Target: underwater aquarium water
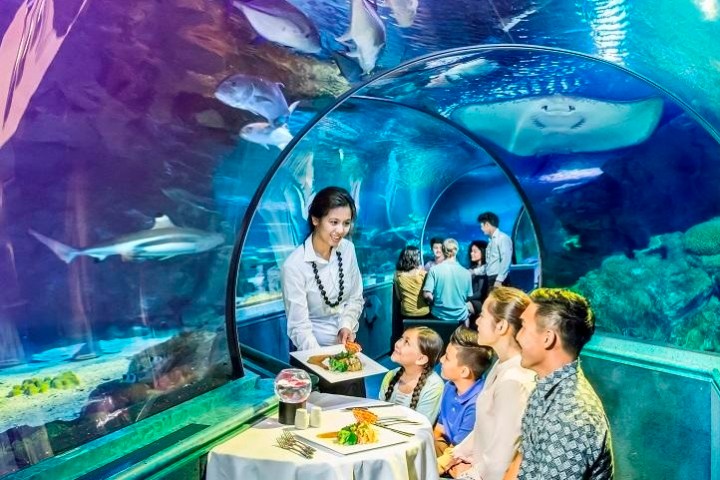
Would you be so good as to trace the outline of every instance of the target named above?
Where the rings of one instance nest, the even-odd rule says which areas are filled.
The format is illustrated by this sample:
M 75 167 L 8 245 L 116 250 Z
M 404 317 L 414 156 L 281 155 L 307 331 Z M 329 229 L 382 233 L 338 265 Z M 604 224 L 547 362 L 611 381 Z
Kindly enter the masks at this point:
M 398 252 L 405 244 L 426 245 L 431 235 L 455 236 L 463 246 L 481 235 L 474 218 L 484 209 L 500 213 L 502 230 L 514 234 L 516 263 L 528 266 L 538 284 L 573 287 L 593 300 L 603 333 L 715 355 L 720 351 L 720 296 L 717 282 L 720 259 L 719 137 L 720 121 L 718 13 L 703 2 L 600 0 L 595 1 L 423 0 L 175 0 L 160 2 L 145 0 L 4 0 L 0 8 L 0 475 L 9 474 L 87 443 L 224 384 L 240 372 L 232 370 L 227 337 L 261 337 L 270 345 L 284 344 L 278 266 L 306 234 L 307 207 L 316 191 L 330 184 L 347 187 L 360 207 L 352 235 L 366 287 L 389 286 Z M 378 318 L 382 295 L 373 293 L 365 314 Z M 277 316 L 273 330 L 251 330 L 259 318 Z M 228 276 L 238 278 L 226 299 Z

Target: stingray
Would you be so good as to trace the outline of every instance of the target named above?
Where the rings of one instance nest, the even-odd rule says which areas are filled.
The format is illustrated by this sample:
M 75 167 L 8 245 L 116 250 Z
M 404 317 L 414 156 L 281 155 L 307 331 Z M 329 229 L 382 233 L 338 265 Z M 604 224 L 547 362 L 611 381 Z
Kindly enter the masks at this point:
M 594 152 L 605 151 L 632 146 L 645 141 L 655 130 L 663 110 L 663 101 L 659 97 L 630 102 L 610 102 L 578 97 L 555 95 L 483 104 L 465 105 L 453 111 L 451 118 L 482 138 L 486 139 L 519 156 L 528 156 L 555 153 Z

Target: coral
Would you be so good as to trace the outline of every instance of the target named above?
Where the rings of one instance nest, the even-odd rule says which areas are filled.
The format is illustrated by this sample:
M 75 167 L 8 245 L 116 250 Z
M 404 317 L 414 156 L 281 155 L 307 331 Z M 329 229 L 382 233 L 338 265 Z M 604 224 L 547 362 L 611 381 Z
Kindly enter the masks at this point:
M 699 311 L 689 317 L 685 323 L 678 325 L 673 334 L 673 343 L 688 349 L 720 352 L 720 302 L 717 298 L 713 297 L 702 311 Z
M 691 322 L 706 324 L 700 320 L 692 320 L 706 311 L 713 297 L 714 283 L 708 272 L 689 263 L 687 257 L 677 246 L 677 234 L 653 240 L 650 248 L 640 252 L 633 260 L 623 256 L 610 256 L 602 263 L 601 268 L 590 272 L 581 278 L 572 288 L 589 299 L 596 313 L 599 328 L 606 331 L 648 340 L 685 345 L 690 337 L 694 338 L 698 335 L 690 332 L 694 327 Z M 693 349 L 697 342 L 692 340 Z
M 720 255 L 720 216 L 711 220 L 694 226 L 687 230 L 684 236 L 684 245 L 686 250 L 691 254 L 703 256 L 715 256 Z
M 42 379 L 35 377 L 23 380 L 22 385 L 14 385 L 7 396 L 10 397 L 18 396 L 23 394 L 28 395 L 35 395 L 41 393 L 46 393 L 53 389 L 65 389 L 80 385 L 80 381 L 77 375 L 71 371 L 66 371 L 53 378 L 49 377 L 45 377 Z
M 62 380 L 67 384 L 71 386 L 76 386 L 80 384 L 79 378 L 78 377 L 74 372 L 70 371 L 66 371 L 61 374 L 58 378 Z

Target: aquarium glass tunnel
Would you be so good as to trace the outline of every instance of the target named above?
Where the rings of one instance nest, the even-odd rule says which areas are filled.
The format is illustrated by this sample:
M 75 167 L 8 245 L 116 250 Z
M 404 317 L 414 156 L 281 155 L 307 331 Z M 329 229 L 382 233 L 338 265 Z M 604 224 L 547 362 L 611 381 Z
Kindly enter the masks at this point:
M 358 338 L 368 355 L 379 360 L 388 354 L 393 330 L 392 280 L 400 248 L 416 244 L 429 259 L 431 237 L 453 237 L 460 243 L 460 262 L 467 264 L 469 242 L 484 238 L 476 219 L 480 212 L 494 211 L 515 245 L 510 283 L 528 291 L 539 286 L 572 288 L 590 298 L 599 328 L 583 354 L 583 366 L 604 403 L 611 423 L 618 479 L 720 479 L 720 5 L 717 0 L 443 0 L 124 0 L 4 0 L 0 5 L 0 478 L 108 478 L 135 467 L 135 478 L 157 478 L 164 465 L 142 460 L 229 430 L 234 411 L 256 416 L 273 407 L 271 377 L 290 360 L 280 285 L 280 266 L 307 235 L 307 209 L 317 191 L 332 184 L 348 189 L 359 206 L 352 234 L 363 279 L 365 302 Z

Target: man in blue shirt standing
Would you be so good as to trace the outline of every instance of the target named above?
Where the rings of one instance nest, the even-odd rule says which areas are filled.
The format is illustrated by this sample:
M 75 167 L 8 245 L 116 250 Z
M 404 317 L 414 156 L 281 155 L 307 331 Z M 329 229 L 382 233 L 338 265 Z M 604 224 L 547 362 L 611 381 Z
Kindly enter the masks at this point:
M 472 295 L 472 282 L 470 273 L 466 268 L 457 263 L 456 258 L 459 246 L 455 239 L 450 238 L 443 241 L 443 252 L 446 258 L 443 262 L 435 266 L 428 272 L 423 289 L 423 296 L 431 306 L 431 315 L 437 319 L 459 323 L 464 322 L 468 319 L 467 299 Z
M 484 212 L 478 216 L 477 221 L 479 222 L 481 229 L 489 238 L 489 242 L 486 249 L 486 268 L 487 282 L 489 290 L 507 283 L 506 282 L 512 260 L 513 246 L 511 238 L 506 234 L 499 230 L 499 218 L 494 212 Z

